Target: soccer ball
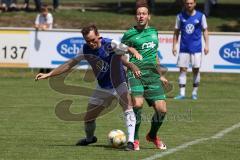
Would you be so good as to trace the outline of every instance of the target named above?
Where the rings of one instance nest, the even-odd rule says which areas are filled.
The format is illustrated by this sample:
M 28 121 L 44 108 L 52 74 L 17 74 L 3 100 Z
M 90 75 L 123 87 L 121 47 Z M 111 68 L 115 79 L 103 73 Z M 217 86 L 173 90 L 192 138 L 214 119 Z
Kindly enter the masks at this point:
M 108 135 L 108 140 L 110 145 L 115 148 L 119 148 L 123 146 L 126 142 L 126 136 L 124 132 L 118 129 L 113 129 L 115 130 L 110 131 Z

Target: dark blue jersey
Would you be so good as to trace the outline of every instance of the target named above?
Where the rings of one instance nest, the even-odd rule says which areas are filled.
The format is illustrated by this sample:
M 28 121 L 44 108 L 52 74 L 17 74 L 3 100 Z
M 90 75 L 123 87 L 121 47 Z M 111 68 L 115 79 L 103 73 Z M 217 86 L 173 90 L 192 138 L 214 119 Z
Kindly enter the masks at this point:
M 126 82 L 125 72 L 123 66 L 120 55 L 116 55 L 111 45 L 112 39 L 105 38 L 101 38 L 101 47 L 97 49 L 92 49 L 86 44 L 84 44 L 83 49 L 83 53 L 85 58 L 91 66 L 97 79 L 98 83 L 101 88 L 108 89 L 116 88 L 120 83 Z

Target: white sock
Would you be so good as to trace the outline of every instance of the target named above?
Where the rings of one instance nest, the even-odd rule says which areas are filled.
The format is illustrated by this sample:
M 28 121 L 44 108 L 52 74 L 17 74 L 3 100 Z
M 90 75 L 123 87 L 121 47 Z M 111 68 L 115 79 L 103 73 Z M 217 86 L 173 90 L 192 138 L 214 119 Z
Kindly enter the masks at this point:
M 187 72 L 180 72 L 179 79 L 180 94 L 181 96 L 185 96 L 185 92 L 186 80 L 187 80 L 186 76 Z
M 180 94 L 181 96 L 185 96 L 185 87 L 180 87 Z
M 192 93 L 192 95 L 197 95 L 198 87 L 194 87 Z
M 197 95 L 198 88 L 200 81 L 200 72 L 197 73 L 199 74 L 193 75 L 193 88 L 192 95 Z
M 134 142 L 134 138 L 135 128 L 136 120 L 135 115 L 133 111 L 133 109 L 128 109 L 130 110 L 126 110 L 124 113 L 126 126 L 127 128 L 128 142 Z

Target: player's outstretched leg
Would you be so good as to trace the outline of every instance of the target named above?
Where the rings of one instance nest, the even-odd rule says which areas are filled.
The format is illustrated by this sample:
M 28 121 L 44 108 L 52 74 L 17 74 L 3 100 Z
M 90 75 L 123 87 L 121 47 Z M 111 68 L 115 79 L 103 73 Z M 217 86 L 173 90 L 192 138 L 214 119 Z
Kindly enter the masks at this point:
M 97 138 L 94 134 L 96 127 L 96 119 L 101 112 L 104 108 L 104 106 L 91 103 L 89 103 L 88 106 L 86 114 L 84 118 L 84 124 L 86 137 L 82 139 L 81 139 L 75 144 L 78 146 L 86 146 L 90 144 L 95 143 L 97 142 Z
M 97 142 L 97 138 L 98 137 L 94 136 L 94 132 L 96 128 L 96 124 L 95 119 L 94 121 L 86 122 L 85 123 L 85 128 L 86 138 L 81 139 L 75 144 L 78 146 L 86 146 L 90 144 L 95 143 Z

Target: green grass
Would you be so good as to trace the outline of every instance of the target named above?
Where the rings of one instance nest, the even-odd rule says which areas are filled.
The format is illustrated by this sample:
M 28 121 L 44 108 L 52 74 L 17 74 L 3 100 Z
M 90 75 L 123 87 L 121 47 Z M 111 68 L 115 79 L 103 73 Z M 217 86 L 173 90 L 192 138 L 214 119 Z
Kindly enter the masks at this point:
M 84 136 L 83 122 L 79 122 L 63 121 L 56 117 L 55 112 L 55 105 L 62 100 L 69 99 L 74 101 L 71 111 L 75 113 L 80 113 L 85 111 L 87 101 L 86 97 L 67 95 L 62 94 L 52 90 L 49 86 L 48 81 L 44 81 L 34 82 L 33 78 L 37 71 L 36 70 L 6 69 L 0 69 L 0 94 L 1 98 L 0 113 L 0 151 L 1 159 L 82 159 L 86 160 L 115 159 L 142 159 L 161 152 L 153 148 L 152 144 L 147 143 L 144 138 L 149 128 L 149 121 L 153 112 L 152 109 L 145 104 L 143 117 L 144 117 L 140 131 L 141 150 L 138 152 L 125 152 L 121 149 L 116 149 L 110 148 L 107 144 L 107 135 L 110 130 L 117 128 L 125 131 L 125 129 L 120 107 L 116 108 L 114 111 L 99 118 L 97 122 L 97 127 L 96 134 L 99 140 L 96 144 L 86 147 L 78 147 L 74 146 L 76 141 Z M 195 101 L 188 99 L 181 101 L 177 101 L 170 98 L 167 100 L 168 106 L 168 114 L 160 131 L 161 138 L 167 143 L 169 149 L 173 148 L 186 142 L 192 141 L 199 138 L 210 137 L 218 132 L 239 122 L 240 113 L 239 110 L 239 83 L 240 74 L 222 74 L 204 73 L 202 76 L 202 82 L 199 91 L 199 100 Z M 240 141 L 239 139 L 240 129 L 237 129 L 220 139 L 206 141 L 190 147 L 162 158 L 160 159 L 197 160 L 202 160 L 209 159 L 213 160 L 238 159 L 240 150 Z M 66 79 L 66 84 L 70 85 L 85 86 L 90 88 L 94 88 L 94 83 L 83 82 L 81 71 L 76 71 Z M 176 82 L 177 78 L 177 73 L 168 73 L 167 75 L 170 80 L 174 82 L 175 89 L 167 95 L 172 98 L 178 91 Z M 189 98 L 191 90 L 191 80 L 190 73 L 188 77 L 189 81 L 187 91 Z

